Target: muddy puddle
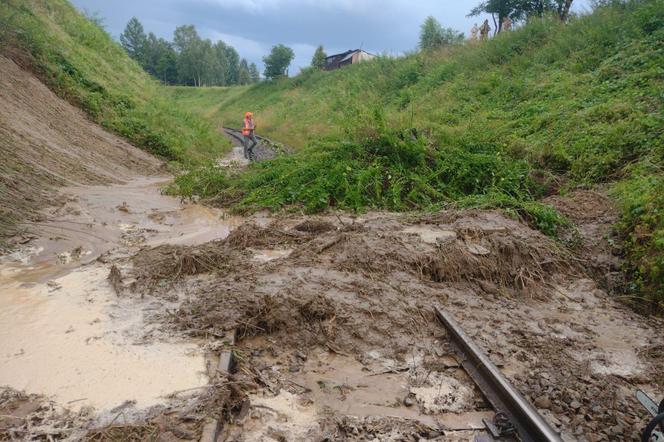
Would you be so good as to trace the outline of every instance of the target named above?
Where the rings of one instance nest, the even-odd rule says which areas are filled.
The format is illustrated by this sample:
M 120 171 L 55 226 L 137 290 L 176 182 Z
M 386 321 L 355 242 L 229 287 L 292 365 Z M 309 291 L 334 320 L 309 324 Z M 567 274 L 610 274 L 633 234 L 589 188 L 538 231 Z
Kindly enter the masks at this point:
M 91 186 L 66 189 L 64 203 L 48 211 L 47 220 L 32 226 L 37 237 L 24 248 L 0 260 L 0 385 L 31 394 L 40 394 L 54 400 L 58 405 L 74 411 L 94 406 L 102 423 L 111 411 L 124 404 L 138 415 L 140 411 L 165 402 L 168 396 L 176 392 L 193 392 L 208 384 L 204 354 L 198 342 L 186 341 L 170 335 L 148 320 L 154 313 L 177 305 L 153 301 L 143 295 L 119 297 L 107 281 L 110 267 L 116 258 L 130 256 L 141 248 L 165 244 L 194 245 L 225 237 L 242 219 L 227 216 L 221 211 L 192 204 L 184 205 L 179 200 L 160 194 L 164 179 L 139 179 L 125 185 L 106 187 Z

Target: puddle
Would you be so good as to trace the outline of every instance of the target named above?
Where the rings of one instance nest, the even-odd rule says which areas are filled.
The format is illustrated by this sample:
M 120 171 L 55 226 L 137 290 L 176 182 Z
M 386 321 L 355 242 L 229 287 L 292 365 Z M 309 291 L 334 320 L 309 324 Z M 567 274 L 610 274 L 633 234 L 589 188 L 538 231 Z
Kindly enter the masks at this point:
M 249 160 L 244 157 L 244 151 L 242 146 L 235 146 L 230 152 L 221 159 L 217 161 L 217 166 L 221 168 L 227 168 L 240 167 L 245 166 L 249 164 Z
M 163 178 L 139 178 L 124 185 L 75 187 L 63 189 L 67 202 L 47 211 L 48 220 L 34 225 L 37 238 L 13 254 L 0 258 L 0 385 L 50 397 L 59 405 L 74 410 L 89 406 L 94 407 L 102 418 L 104 413 L 128 401 L 135 401 L 132 408 L 136 413 L 153 405 L 165 403 L 167 395 L 185 390 L 192 391 L 207 385 L 205 356 L 196 342 L 179 342 L 145 318 L 164 306 L 151 304 L 149 299 L 118 297 L 107 282 L 110 265 L 96 262 L 97 258 L 110 251 L 112 256 L 130 256 L 142 247 L 166 244 L 194 245 L 225 238 L 244 219 L 225 215 L 224 211 L 193 204 L 184 204 L 178 199 L 162 195 L 160 188 L 168 182 Z
M 107 270 L 100 266 L 92 266 L 56 279 L 50 284 L 37 284 L 27 288 L 13 277 L 21 270 L 2 268 L 0 277 L 0 384 L 31 393 L 45 394 L 63 406 L 74 410 L 90 405 L 101 412 L 110 410 L 128 400 L 136 401 L 135 408 L 144 408 L 163 402 L 165 396 L 176 391 L 207 385 L 204 356 L 195 344 L 188 344 L 163 342 L 138 345 L 140 327 L 144 319 L 140 303 L 130 299 L 118 299 L 106 282 Z
M 29 264 L 51 261 L 53 256 L 60 256 L 60 276 L 83 264 L 90 263 L 106 252 L 117 247 L 154 246 L 164 244 L 195 245 L 227 237 L 231 230 L 244 222 L 241 217 L 228 216 L 223 210 L 205 207 L 197 204 L 183 204 L 180 200 L 161 193 L 161 188 L 169 182 L 167 178 L 140 178 L 123 185 L 107 186 L 87 186 L 64 188 L 63 193 L 67 194 L 67 201 L 61 206 L 48 210 L 49 221 L 30 226 L 38 236 L 28 247 L 9 259 Z

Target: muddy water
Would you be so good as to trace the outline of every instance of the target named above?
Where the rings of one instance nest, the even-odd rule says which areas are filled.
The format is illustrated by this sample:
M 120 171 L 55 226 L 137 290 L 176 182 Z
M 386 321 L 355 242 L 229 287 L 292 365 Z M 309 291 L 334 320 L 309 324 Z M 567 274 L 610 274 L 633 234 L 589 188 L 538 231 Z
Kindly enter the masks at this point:
M 92 406 L 102 414 L 128 401 L 135 401 L 134 409 L 139 410 L 165 401 L 165 396 L 181 390 L 192 391 L 207 384 L 205 358 L 197 343 L 178 341 L 144 320 L 156 306 L 151 305 L 149 298 L 117 296 L 106 280 L 114 257 L 129 256 L 141 247 L 163 244 L 197 244 L 225 237 L 242 219 L 225 216 L 223 212 L 196 205 L 184 205 L 177 199 L 161 195 L 160 188 L 164 179 L 140 179 L 124 185 L 109 187 L 83 187 L 66 189 L 66 202 L 48 213 L 48 220 L 34 226 L 39 236 L 24 249 L 0 260 L 0 385 L 52 397 L 58 404 L 71 409 Z M 96 260 L 104 254 L 104 264 Z

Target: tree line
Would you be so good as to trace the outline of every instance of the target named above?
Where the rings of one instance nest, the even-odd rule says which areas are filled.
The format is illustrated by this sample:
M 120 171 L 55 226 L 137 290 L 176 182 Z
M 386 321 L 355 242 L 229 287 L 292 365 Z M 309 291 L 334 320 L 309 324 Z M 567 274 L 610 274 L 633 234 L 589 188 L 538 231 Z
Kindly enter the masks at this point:
M 157 37 L 151 32 L 146 34 L 140 21 L 134 17 L 128 23 L 120 38 L 121 43 L 130 56 L 140 64 L 146 71 L 166 84 L 194 86 L 223 86 L 252 84 L 260 81 L 260 75 L 255 63 L 249 63 L 231 46 L 221 41 L 214 43 L 210 40 L 201 38 L 193 25 L 184 25 L 176 28 L 172 42 Z M 555 14 L 561 21 L 568 21 L 573 0 L 484 0 L 471 10 L 468 16 L 476 16 L 486 13 L 494 19 L 494 34 L 502 31 L 505 24 L 517 23 L 534 16 L 541 17 L 547 14 Z M 419 48 L 425 51 L 445 46 L 464 43 L 465 37 L 463 33 L 451 28 L 443 28 L 434 17 L 429 16 L 421 26 Z M 264 75 L 266 79 L 275 79 L 288 76 L 288 69 L 295 55 L 292 49 L 282 44 L 272 46 L 271 53 L 262 58 L 265 65 Z M 309 69 L 324 69 L 327 55 L 322 45 L 316 49 Z
M 200 86 L 223 86 L 252 84 L 260 81 L 260 75 L 256 65 L 239 56 L 238 52 L 231 46 L 221 41 L 214 43 L 210 40 L 201 38 L 193 25 L 184 25 L 176 28 L 172 42 L 156 37 L 151 31 L 147 36 L 140 21 L 134 17 L 128 23 L 124 31 L 120 36 L 120 42 L 131 58 L 137 61 L 147 72 L 166 84 L 173 85 Z

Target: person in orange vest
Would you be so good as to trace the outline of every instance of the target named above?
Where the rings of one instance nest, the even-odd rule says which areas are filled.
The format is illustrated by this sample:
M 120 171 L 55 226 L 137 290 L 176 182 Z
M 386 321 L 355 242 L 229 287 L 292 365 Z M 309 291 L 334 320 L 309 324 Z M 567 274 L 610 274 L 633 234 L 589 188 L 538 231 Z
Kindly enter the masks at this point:
M 243 137 L 244 157 L 252 161 L 256 159 L 255 158 L 253 150 L 258 143 L 254 134 L 255 128 L 256 130 L 256 125 L 251 112 L 246 112 L 243 124 L 243 130 L 242 128 Z

